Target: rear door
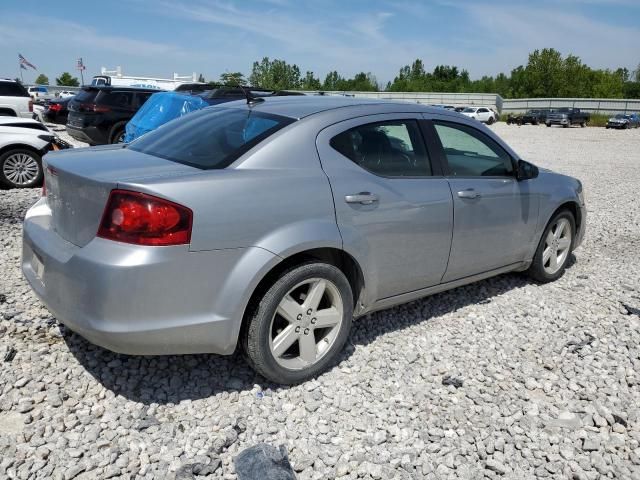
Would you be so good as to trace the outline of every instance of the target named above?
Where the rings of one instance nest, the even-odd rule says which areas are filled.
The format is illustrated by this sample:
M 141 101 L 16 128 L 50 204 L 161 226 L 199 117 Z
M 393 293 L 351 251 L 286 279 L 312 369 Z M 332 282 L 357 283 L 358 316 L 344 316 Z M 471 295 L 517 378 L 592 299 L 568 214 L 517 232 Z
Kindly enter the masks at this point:
M 428 156 L 418 114 L 385 114 L 362 117 L 338 123 L 321 131 L 317 138 L 317 146 L 323 169 L 329 178 L 334 198 L 337 223 L 342 236 L 345 250 L 353 254 L 364 269 L 371 302 L 438 284 L 445 271 L 449 254 L 453 221 L 452 199 L 447 181 L 441 174 L 440 166 Z
M 525 259 L 537 224 L 539 198 L 532 190 L 530 181 L 517 181 L 515 174 L 515 162 L 507 151 L 480 129 L 468 125 L 435 118 L 432 123 L 433 132 L 441 146 L 441 152 L 444 171 L 451 188 L 454 208 L 454 225 L 450 258 L 443 283 L 517 263 Z

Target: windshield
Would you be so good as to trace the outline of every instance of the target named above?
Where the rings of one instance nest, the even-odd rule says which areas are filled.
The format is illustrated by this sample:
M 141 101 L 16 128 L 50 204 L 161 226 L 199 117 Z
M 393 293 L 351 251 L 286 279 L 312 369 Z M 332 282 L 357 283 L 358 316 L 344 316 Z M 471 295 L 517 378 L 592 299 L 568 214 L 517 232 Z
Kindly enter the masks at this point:
M 570 108 L 566 107 L 562 107 L 564 108 L 560 108 L 556 111 L 563 113 L 566 113 L 570 111 Z
M 464 109 L 463 112 L 472 113 L 476 112 L 477 108 L 468 107 Z
M 629 118 L 628 116 L 621 114 L 616 114 L 614 118 L 618 119 L 622 119 Z
M 172 121 L 134 141 L 128 146 L 133 150 L 203 169 L 220 169 L 226 167 L 251 148 L 277 131 L 295 121 L 290 118 L 253 111 L 249 109 L 232 109 L 215 107 L 201 110 Z

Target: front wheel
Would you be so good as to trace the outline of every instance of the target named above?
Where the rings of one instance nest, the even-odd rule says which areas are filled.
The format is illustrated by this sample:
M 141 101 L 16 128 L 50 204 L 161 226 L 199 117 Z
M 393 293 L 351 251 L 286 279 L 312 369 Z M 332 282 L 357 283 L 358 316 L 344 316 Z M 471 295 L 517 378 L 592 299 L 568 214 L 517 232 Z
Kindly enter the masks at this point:
M 349 282 L 341 270 L 331 264 L 311 262 L 295 267 L 283 273 L 267 291 L 249 313 L 248 322 L 242 336 L 242 345 L 248 361 L 255 370 L 269 380 L 281 384 L 295 384 L 317 376 L 333 363 L 342 349 L 349 333 L 353 314 L 353 296 Z
M 42 163 L 40 155 L 31 150 L 23 149 L 14 149 L 6 152 L 0 156 L 0 185 L 6 188 L 28 188 L 41 185 L 43 178 Z
M 539 282 L 544 283 L 550 282 L 559 278 L 563 275 L 571 253 L 575 231 L 575 220 L 572 213 L 567 210 L 562 210 L 553 217 L 548 224 L 543 234 L 533 259 L 532 263 L 527 272 L 530 277 Z

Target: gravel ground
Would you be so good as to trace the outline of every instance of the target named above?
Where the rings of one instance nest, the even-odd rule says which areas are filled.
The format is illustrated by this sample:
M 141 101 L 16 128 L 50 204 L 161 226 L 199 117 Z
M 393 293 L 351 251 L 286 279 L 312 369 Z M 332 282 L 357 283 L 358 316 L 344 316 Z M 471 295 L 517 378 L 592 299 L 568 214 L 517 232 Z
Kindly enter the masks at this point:
M 266 384 L 236 356 L 127 357 L 98 348 L 60 326 L 35 298 L 19 272 L 21 219 L 39 191 L 0 191 L 0 444 L 0 478 L 195 478 L 236 478 L 232 461 L 240 451 L 260 441 L 286 446 L 299 479 L 358 478 L 444 479 L 463 478 L 640 479 L 640 204 L 636 196 L 640 180 L 640 131 L 497 125 L 493 127 L 525 158 L 555 170 L 579 177 L 584 183 L 589 211 L 587 237 L 563 279 L 541 287 L 516 274 L 502 276 L 368 316 L 356 322 L 340 365 L 316 380 L 289 389 Z M 1 362 L 6 353 L 15 351 L 15 358 Z

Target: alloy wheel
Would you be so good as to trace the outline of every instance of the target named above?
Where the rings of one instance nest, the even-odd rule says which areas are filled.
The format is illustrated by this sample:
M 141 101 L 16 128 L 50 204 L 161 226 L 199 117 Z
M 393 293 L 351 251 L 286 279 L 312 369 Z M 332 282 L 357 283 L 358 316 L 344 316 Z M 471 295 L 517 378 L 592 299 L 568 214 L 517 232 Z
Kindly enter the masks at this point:
M 6 179 L 17 186 L 22 186 L 27 185 L 35 181 L 38 176 L 40 171 L 40 167 L 36 159 L 27 153 L 19 152 L 20 153 L 15 153 L 6 158 L 3 165 L 3 173 Z
M 572 240 L 571 223 L 565 218 L 559 218 L 551 228 L 548 233 L 546 238 L 542 257 L 543 267 L 547 274 L 553 275 L 559 271 L 563 266 L 570 251 Z
M 311 278 L 303 281 L 295 286 L 282 298 L 272 319 L 269 330 L 269 347 L 275 361 L 282 367 L 293 370 L 300 370 L 312 366 L 325 356 L 334 344 L 340 330 L 343 320 L 344 304 L 338 289 L 331 281 L 321 278 Z

